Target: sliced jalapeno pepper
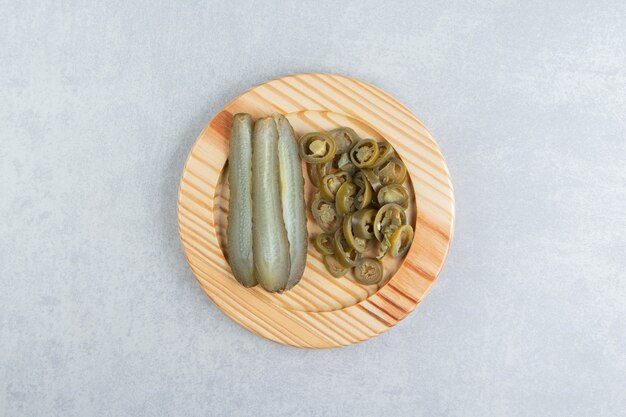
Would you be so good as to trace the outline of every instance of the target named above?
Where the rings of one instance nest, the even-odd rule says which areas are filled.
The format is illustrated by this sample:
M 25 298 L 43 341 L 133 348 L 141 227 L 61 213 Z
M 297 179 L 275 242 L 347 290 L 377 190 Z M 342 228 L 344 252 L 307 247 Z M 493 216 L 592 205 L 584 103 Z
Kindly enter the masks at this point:
M 368 168 L 374 166 L 374 165 L 379 154 L 378 144 L 373 138 L 360 139 L 356 144 L 354 144 L 350 151 L 350 158 L 353 164 L 358 168 Z
M 311 211 L 314 218 L 322 230 L 326 232 L 333 232 L 339 229 L 340 223 L 340 217 L 337 212 L 334 204 L 322 199 L 319 192 L 316 192 L 311 207 Z
M 352 179 L 352 174 L 349 173 L 349 172 L 341 170 L 339 170 L 334 172 L 334 175 L 339 179 L 342 184 L 348 181 L 351 181 Z
M 353 165 L 349 157 L 348 153 L 343 153 L 340 157 L 337 162 L 337 167 L 341 170 L 349 173 L 352 175 L 356 172 L 357 168 Z
M 401 184 L 403 183 L 406 177 L 407 171 L 405 164 L 397 157 L 392 157 L 377 167 L 379 177 L 382 185 L 386 185 L 394 183 Z
M 352 181 L 348 181 L 343 183 L 337 191 L 335 199 L 335 205 L 339 216 L 343 216 L 354 211 L 355 209 L 354 204 L 355 196 L 357 192 L 357 187 Z
M 361 258 L 355 268 L 355 279 L 362 284 L 367 285 L 373 285 L 378 283 L 382 280 L 383 274 L 383 269 L 382 262 L 379 260 L 371 258 Z
M 335 201 L 335 197 L 338 190 L 342 184 L 352 179 L 349 173 L 342 171 L 337 171 L 337 172 L 329 174 L 323 177 L 321 182 L 320 189 L 321 197 L 328 201 Z
M 360 140 L 360 138 L 356 132 L 352 129 L 347 127 L 342 127 L 331 130 L 329 133 L 335 140 L 337 147 L 336 154 L 342 154 L 346 152 L 351 148 L 353 144 Z
M 335 255 L 340 264 L 347 268 L 354 267 L 360 258 L 361 254 L 349 246 L 340 228 L 335 232 L 334 237 L 334 243 Z
M 372 191 L 371 187 L 367 178 L 361 170 L 355 174 L 353 182 L 354 182 L 358 189 L 355 197 L 354 204 L 356 209 L 362 209 L 366 207 L 371 202 L 372 198 Z
M 399 205 L 406 210 L 408 208 L 409 198 L 408 193 L 406 189 L 403 185 L 399 184 L 390 184 L 381 188 L 378 192 L 377 197 L 378 203 L 382 206 L 389 203 L 394 203 Z
M 314 186 L 318 188 L 320 187 L 320 183 L 321 179 L 331 171 L 332 167 L 332 162 L 321 164 L 306 164 L 307 168 L 307 172 L 309 179 Z
M 320 185 L 320 194 L 323 199 L 327 201 L 334 201 L 336 193 L 342 184 L 337 178 L 334 174 L 326 174 L 322 179 Z
M 326 255 L 323 257 L 323 261 L 326 268 L 332 276 L 338 278 L 344 276 L 349 270 L 349 268 L 344 266 L 339 262 L 335 256 L 331 255 Z
M 406 215 L 401 206 L 393 203 L 389 203 L 381 207 L 377 213 L 374 222 L 374 232 L 375 236 L 379 241 L 383 241 L 383 236 L 388 237 L 400 226 L 406 223 Z
M 397 258 L 403 256 L 407 252 L 411 245 L 413 239 L 414 233 L 412 227 L 408 225 L 401 225 L 394 231 L 389 240 L 390 244 L 390 252 L 393 257 Z
M 377 159 L 375 162 L 374 166 L 378 167 L 392 157 L 395 153 L 394 149 L 390 143 L 386 141 L 378 141 L 379 154 Z
M 349 215 L 344 217 L 342 224 L 343 235 L 347 242 L 349 246 L 358 252 L 362 253 L 366 251 L 368 247 L 368 240 L 355 236 L 353 232 L 352 221 L 351 215 Z
M 380 179 L 375 171 L 371 169 L 362 169 L 361 172 L 363 172 L 369 183 L 374 192 L 378 192 L 378 191 L 382 186 Z
M 332 160 L 334 158 L 336 151 L 336 145 L 335 141 L 331 135 L 325 132 L 311 132 L 301 137 L 299 141 L 299 151 L 302 158 L 307 162 L 317 164 L 325 163 Z
M 334 250 L 333 237 L 330 233 L 320 233 L 315 237 L 314 242 L 314 246 L 319 253 L 323 255 L 330 255 L 334 254 Z
M 377 259 L 382 259 L 387 253 L 390 247 L 390 243 L 388 238 L 386 237 L 388 236 L 383 236 L 383 240 L 379 242 L 378 241 L 378 246 L 376 256 Z
M 356 211 L 351 217 L 352 224 L 352 228 L 354 235 L 362 239 L 370 239 L 374 238 L 374 223 L 377 210 L 370 208 L 367 208 Z

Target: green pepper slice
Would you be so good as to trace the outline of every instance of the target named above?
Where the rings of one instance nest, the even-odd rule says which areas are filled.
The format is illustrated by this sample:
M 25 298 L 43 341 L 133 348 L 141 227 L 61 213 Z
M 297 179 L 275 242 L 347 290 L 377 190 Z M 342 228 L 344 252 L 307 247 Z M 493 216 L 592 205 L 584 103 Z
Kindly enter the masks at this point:
M 331 171 L 332 167 L 332 162 L 321 164 L 306 164 L 308 177 L 311 182 L 315 187 L 319 188 L 320 186 L 321 179 Z
M 335 141 L 331 135 L 325 132 L 311 132 L 301 137 L 299 141 L 299 151 L 300 155 L 307 163 L 320 164 L 330 161 L 334 158 L 336 151 L 336 145 Z
M 347 268 L 354 267 L 359 260 L 361 256 L 361 254 L 349 246 L 340 228 L 335 232 L 334 237 L 334 243 L 335 255 L 340 264 Z
M 356 172 L 357 168 L 353 165 L 348 154 L 349 153 L 342 153 L 337 162 L 337 167 L 341 170 L 349 173 L 352 175 Z
M 335 205 L 339 216 L 343 216 L 354 211 L 355 211 L 354 201 L 357 191 L 357 187 L 352 181 L 347 181 L 341 185 L 337 191 L 335 199 Z
M 389 184 L 379 189 L 377 196 L 378 203 L 382 206 L 389 203 L 394 203 L 400 205 L 404 209 L 408 209 L 409 199 L 408 193 L 405 187 L 400 184 Z
M 395 153 L 394 149 L 390 143 L 384 140 L 379 142 L 378 143 L 379 154 L 374 166 L 377 167 L 391 158 Z
M 382 185 L 386 185 L 394 183 L 401 184 L 403 183 L 406 177 L 407 171 L 405 164 L 397 157 L 391 157 L 385 162 L 376 168 Z
M 382 280 L 383 276 L 383 269 L 382 262 L 379 260 L 371 258 L 361 258 L 355 268 L 355 279 L 359 282 L 364 285 L 371 285 L 378 284 Z
M 387 236 L 383 236 L 383 240 L 379 242 L 378 241 L 378 246 L 376 256 L 377 259 L 382 259 L 387 253 L 390 247 L 390 244 L 389 240 Z
M 339 180 L 342 184 L 348 181 L 351 181 L 352 179 L 352 174 L 349 173 L 349 172 L 341 170 L 337 170 L 339 171 L 334 172 L 334 174 Z
M 320 233 L 315 237 L 314 242 L 314 246 L 318 252 L 322 255 L 330 255 L 334 254 L 334 250 L 333 237 L 330 233 Z
M 369 205 L 372 199 L 372 189 L 367 178 L 361 170 L 355 174 L 353 182 L 354 182 L 358 189 L 355 197 L 354 204 L 356 209 L 362 209 Z
M 311 207 L 311 211 L 314 218 L 320 227 L 325 232 L 333 232 L 339 229 L 340 221 L 341 221 L 334 204 L 331 202 L 326 201 L 322 199 L 319 192 L 316 192 Z
M 342 183 L 335 175 L 331 173 L 324 176 L 321 181 L 320 186 L 320 193 L 322 198 L 327 201 L 334 201 L 336 193 L 342 184 Z
M 353 164 L 358 168 L 368 168 L 374 166 L 374 165 L 379 154 L 378 144 L 373 138 L 360 139 L 356 144 L 354 144 L 350 151 L 350 158 Z
M 357 211 L 351 215 L 352 227 L 354 235 L 362 239 L 370 239 L 374 238 L 374 223 L 377 210 L 372 208 L 366 208 Z
M 342 227 L 343 235 L 347 242 L 349 246 L 359 253 L 365 252 L 368 248 L 368 240 L 355 236 L 353 232 L 352 221 L 352 217 L 353 216 L 349 215 L 343 218 Z
M 328 174 L 322 178 L 320 187 L 320 191 L 322 198 L 328 201 L 335 201 L 335 197 L 338 190 L 342 184 L 352 179 L 349 173 L 342 171 L 338 171 L 334 173 Z
M 414 232 L 411 226 L 407 225 L 401 225 L 394 231 L 389 240 L 390 242 L 390 252 L 393 257 L 397 258 L 403 256 L 409 250 L 414 236 Z
M 382 186 L 380 179 L 378 175 L 374 170 L 370 169 L 362 169 L 363 174 L 367 179 L 370 185 L 374 192 L 378 192 L 378 191 Z
M 379 241 L 383 241 L 383 236 L 388 237 L 400 226 L 406 224 L 406 215 L 402 207 L 394 203 L 389 203 L 381 207 L 377 213 L 374 222 L 374 232 L 375 236 Z
M 346 275 L 350 268 L 344 266 L 339 262 L 335 256 L 331 255 L 326 255 L 323 257 L 323 261 L 326 268 L 332 276 L 338 278 Z
M 335 140 L 337 147 L 336 154 L 342 154 L 350 150 L 354 143 L 355 143 L 361 139 L 356 132 L 352 129 L 348 127 L 341 127 L 331 130 L 329 133 Z

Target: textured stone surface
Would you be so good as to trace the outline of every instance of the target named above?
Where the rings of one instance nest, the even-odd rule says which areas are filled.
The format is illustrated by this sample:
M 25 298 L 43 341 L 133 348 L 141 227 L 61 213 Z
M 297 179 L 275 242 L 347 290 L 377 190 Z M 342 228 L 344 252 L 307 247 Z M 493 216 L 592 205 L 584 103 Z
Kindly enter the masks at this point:
M 331 2 L 46 2 L 0 0 L 0 416 L 208 416 L 544 416 L 624 416 L 626 401 L 626 8 L 624 1 L 534 1 L 418 2 L 342 1 L 340 9 Z M 390 332 L 355 347 L 323 351 L 298 350 L 270 343 L 244 330 L 218 311 L 195 282 L 179 247 L 175 208 L 178 181 L 187 152 L 205 123 L 220 107 L 247 88 L 280 75 L 305 71 L 328 71 L 352 76 L 378 85 L 414 110 L 437 138 L 450 166 L 457 199 L 456 235 L 448 262 L 436 286 L 417 311 Z

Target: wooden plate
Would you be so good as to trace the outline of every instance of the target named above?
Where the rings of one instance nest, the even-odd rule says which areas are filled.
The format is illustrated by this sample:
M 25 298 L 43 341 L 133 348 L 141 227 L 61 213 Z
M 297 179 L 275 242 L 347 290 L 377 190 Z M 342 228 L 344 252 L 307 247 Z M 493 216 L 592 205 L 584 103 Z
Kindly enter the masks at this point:
M 412 311 L 430 290 L 446 259 L 453 231 L 454 215 L 454 195 L 447 167 L 437 144 L 421 122 L 406 108 L 386 93 L 368 84 L 351 78 L 328 74 L 299 74 L 267 82 L 242 94 L 222 109 L 206 127 L 191 150 L 181 179 L 178 203 L 178 222 L 185 255 L 198 281 L 206 293 L 221 310 L 238 323 L 256 334 L 277 342 L 297 347 L 320 348 L 350 345 L 373 337 L 390 328 Z M 386 283 L 380 286 L 364 286 L 349 278 L 335 279 L 327 273 L 318 254 L 310 244 L 307 265 L 301 284 L 283 294 L 270 294 L 257 287 L 248 289 L 236 283 L 225 257 L 228 198 L 227 170 L 228 144 L 232 116 L 239 112 L 248 112 L 255 119 L 278 112 L 286 115 L 298 136 L 306 132 L 349 125 L 364 137 L 385 138 L 393 145 L 406 164 L 410 177 L 404 185 L 410 190 L 411 204 L 406 215 L 416 231 L 412 247 L 404 259 L 396 260 L 385 257 Z M 314 236 L 318 230 L 309 214 L 309 235 Z M 310 202 L 311 185 L 306 183 L 307 202 Z

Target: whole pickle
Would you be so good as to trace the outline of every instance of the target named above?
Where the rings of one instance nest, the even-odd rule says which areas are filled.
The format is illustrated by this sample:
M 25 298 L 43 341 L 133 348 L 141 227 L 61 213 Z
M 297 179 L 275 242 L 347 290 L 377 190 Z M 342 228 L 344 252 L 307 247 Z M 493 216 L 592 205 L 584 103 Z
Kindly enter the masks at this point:
M 269 117 L 257 121 L 254 126 L 253 139 L 253 179 L 252 183 L 253 215 L 253 240 L 254 266 L 256 278 L 263 288 L 271 292 L 282 292 L 288 284 L 290 266 L 289 243 L 287 233 L 283 219 L 283 215 L 280 192 L 280 179 L 278 149 L 278 132 L 274 120 Z
M 286 289 L 290 289 L 300 281 L 306 265 L 308 241 L 306 210 L 304 195 L 304 179 L 302 173 L 301 161 L 298 152 L 298 147 L 293 129 L 288 120 L 280 114 L 272 115 L 278 131 L 278 150 L 283 220 L 285 225 L 289 242 L 289 253 L 291 262 L 288 281 Z
M 251 287 L 257 284 L 254 274 L 253 254 L 252 223 L 253 210 L 252 205 L 252 120 L 249 114 L 236 114 L 233 118 L 231 134 L 229 145 L 230 147 L 228 177 L 230 194 L 227 233 L 228 260 L 235 277 L 244 287 Z

